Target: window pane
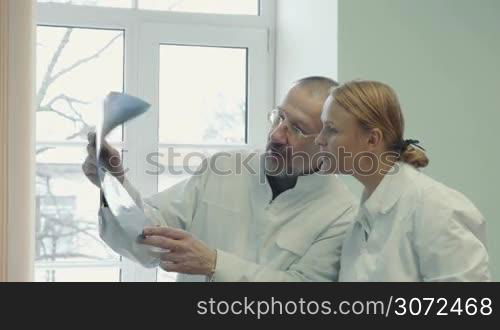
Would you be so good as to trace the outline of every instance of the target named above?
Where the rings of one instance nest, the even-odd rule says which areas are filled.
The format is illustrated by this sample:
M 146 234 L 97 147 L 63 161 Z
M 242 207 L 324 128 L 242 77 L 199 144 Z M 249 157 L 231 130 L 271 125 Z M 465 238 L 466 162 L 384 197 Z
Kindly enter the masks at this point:
M 40 26 L 37 30 L 37 130 L 36 203 L 37 207 L 36 220 L 36 279 L 46 281 L 67 281 L 120 280 L 119 266 L 102 268 L 103 262 L 117 264 L 120 259 L 99 237 L 97 215 L 99 203 L 99 190 L 89 182 L 82 172 L 81 166 L 86 156 L 86 143 L 88 131 L 96 125 L 98 117 L 101 116 L 99 102 L 111 91 L 123 91 L 123 81 L 124 33 L 120 30 L 110 30 Z M 118 128 L 113 134 L 111 141 L 118 142 L 122 141 L 122 129 Z
M 160 143 L 179 144 L 246 144 L 246 116 L 247 49 L 191 46 L 160 45 L 160 110 L 159 139 Z
M 132 8 L 133 4 L 132 0 L 38 0 L 38 2 L 43 3 L 61 3 L 77 5 L 81 5 L 98 6 L 107 7 L 128 8 Z
M 97 216 L 99 201 L 99 190 L 89 182 L 82 172 L 81 163 L 85 156 L 85 147 L 80 148 L 55 148 L 41 152 L 37 158 L 36 185 L 36 216 L 36 261 L 45 263 L 50 262 L 73 262 L 78 263 L 87 262 L 118 260 L 120 258 L 99 238 Z M 72 155 L 74 163 L 64 163 L 62 154 Z
M 35 281 L 120 281 L 120 257 L 111 250 L 99 237 L 97 216 L 99 201 L 99 190 L 89 182 L 82 172 L 81 165 L 86 156 L 86 149 L 84 144 L 79 147 L 55 147 L 37 146 L 36 189 L 36 245 Z M 115 264 L 117 265 L 103 267 L 102 264 Z M 119 146 L 114 147 L 120 150 Z
M 200 13 L 223 14 L 246 15 L 259 15 L 259 0 L 139 0 L 139 8 L 142 9 L 157 10 L 185 12 Z
M 88 130 L 97 123 L 100 107 L 97 102 L 102 99 L 111 91 L 123 91 L 123 51 L 124 35 L 123 31 L 58 27 L 39 26 L 37 32 L 37 141 L 86 141 Z M 121 128 L 117 128 L 112 134 L 111 141 L 121 141 Z

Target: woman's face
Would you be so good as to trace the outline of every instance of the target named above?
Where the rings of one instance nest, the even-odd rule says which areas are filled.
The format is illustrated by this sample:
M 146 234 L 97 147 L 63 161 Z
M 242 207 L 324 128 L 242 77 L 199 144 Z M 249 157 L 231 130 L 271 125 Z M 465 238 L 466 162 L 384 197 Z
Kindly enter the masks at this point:
M 321 151 L 324 155 L 321 169 L 323 173 L 332 173 L 353 175 L 360 169 L 364 170 L 367 162 L 367 147 L 368 138 L 367 134 L 360 126 L 356 118 L 336 103 L 331 95 L 326 101 L 323 108 L 322 115 L 323 128 L 314 142 L 320 146 Z

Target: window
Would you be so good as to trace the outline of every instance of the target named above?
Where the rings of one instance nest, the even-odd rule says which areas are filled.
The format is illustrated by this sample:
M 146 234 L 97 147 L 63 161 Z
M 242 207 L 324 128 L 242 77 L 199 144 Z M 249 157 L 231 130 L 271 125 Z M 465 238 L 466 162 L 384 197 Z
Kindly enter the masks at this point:
M 38 106 L 37 111 L 37 240 L 36 281 L 173 281 L 176 275 L 157 270 L 146 269 L 116 255 L 99 239 L 97 223 L 99 191 L 88 182 L 80 169 L 86 153 L 86 134 L 100 116 L 95 103 L 111 91 L 123 91 L 142 98 L 152 104 L 151 110 L 128 125 L 113 131 L 110 143 L 122 150 L 129 179 L 143 195 L 153 194 L 187 178 L 201 161 L 200 155 L 208 155 L 218 151 L 263 146 L 266 139 L 266 114 L 272 103 L 273 50 L 269 31 L 274 29 L 273 3 L 255 0 L 235 1 L 219 1 L 71 0 L 39 0 L 38 8 L 37 73 Z M 157 154 L 159 167 L 151 168 L 151 154 Z M 176 157 L 168 157 L 169 153 L 175 153 Z

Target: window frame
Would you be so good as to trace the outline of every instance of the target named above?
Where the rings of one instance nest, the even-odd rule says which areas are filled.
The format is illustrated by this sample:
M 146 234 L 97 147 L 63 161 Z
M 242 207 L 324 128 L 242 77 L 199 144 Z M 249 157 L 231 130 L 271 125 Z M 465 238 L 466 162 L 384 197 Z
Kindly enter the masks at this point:
M 274 40 L 276 4 L 274 0 L 260 0 L 260 15 L 236 15 L 154 11 L 137 9 L 137 0 L 133 1 L 134 8 L 112 8 L 53 3 L 37 3 L 37 25 L 57 26 L 83 28 L 124 30 L 124 92 L 141 97 L 152 103 L 152 110 L 125 127 L 123 133 L 123 142 L 115 144 L 127 150 L 124 156 L 124 162 L 131 168 L 127 174 L 131 182 L 145 195 L 156 193 L 158 185 L 158 176 L 145 176 L 144 162 L 138 161 L 145 158 L 144 150 L 156 150 L 160 147 L 175 147 L 180 145 L 158 143 L 158 95 L 156 89 L 157 79 L 151 80 L 155 75 L 153 66 L 140 59 L 145 47 L 151 48 L 155 42 L 173 40 L 186 45 L 231 47 L 231 45 L 249 49 L 247 77 L 247 144 L 222 146 L 206 145 L 181 145 L 187 147 L 227 150 L 262 147 L 265 143 L 268 127 L 266 113 L 273 106 L 274 94 L 274 72 L 275 44 Z M 90 267 L 119 266 L 121 270 L 120 280 L 124 282 L 138 281 L 142 282 L 157 281 L 157 269 L 146 269 L 124 258 L 115 263 L 107 261 L 74 264 L 79 267 Z M 39 141 L 36 145 L 85 147 L 85 142 Z M 158 34 L 161 27 L 169 27 L 182 33 L 171 32 L 167 38 Z M 192 41 L 195 35 L 202 39 L 197 43 Z M 150 50 L 153 57 L 158 58 L 160 54 Z M 137 142 L 136 136 L 147 136 Z M 156 129 L 148 129 L 153 122 Z M 223 42 L 224 37 L 231 42 Z M 45 263 L 43 267 L 51 266 Z M 206 37 L 203 42 L 203 33 Z

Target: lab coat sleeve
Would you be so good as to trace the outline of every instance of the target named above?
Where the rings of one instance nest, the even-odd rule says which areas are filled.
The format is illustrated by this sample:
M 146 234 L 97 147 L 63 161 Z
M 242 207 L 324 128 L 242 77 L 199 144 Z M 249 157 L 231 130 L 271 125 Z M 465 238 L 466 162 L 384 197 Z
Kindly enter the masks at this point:
M 340 259 L 342 244 L 348 228 L 352 225 L 352 221 L 355 215 L 354 208 L 349 209 L 326 230 L 320 235 L 315 240 L 302 257 L 290 265 L 289 269 L 283 270 L 279 270 L 269 266 L 248 261 L 233 254 L 221 250 L 217 250 L 217 259 L 215 272 L 212 277 L 212 281 L 220 282 L 326 282 L 337 281 L 340 267 Z
M 418 253 L 420 270 L 423 281 L 459 282 L 466 281 L 476 282 L 491 281 L 488 256 L 486 245 L 486 225 L 484 219 L 478 210 L 468 201 L 463 198 L 458 198 L 456 202 L 449 205 L 442 205 L 438 200 L 426 203 L 416 233 L 415 241 Z

